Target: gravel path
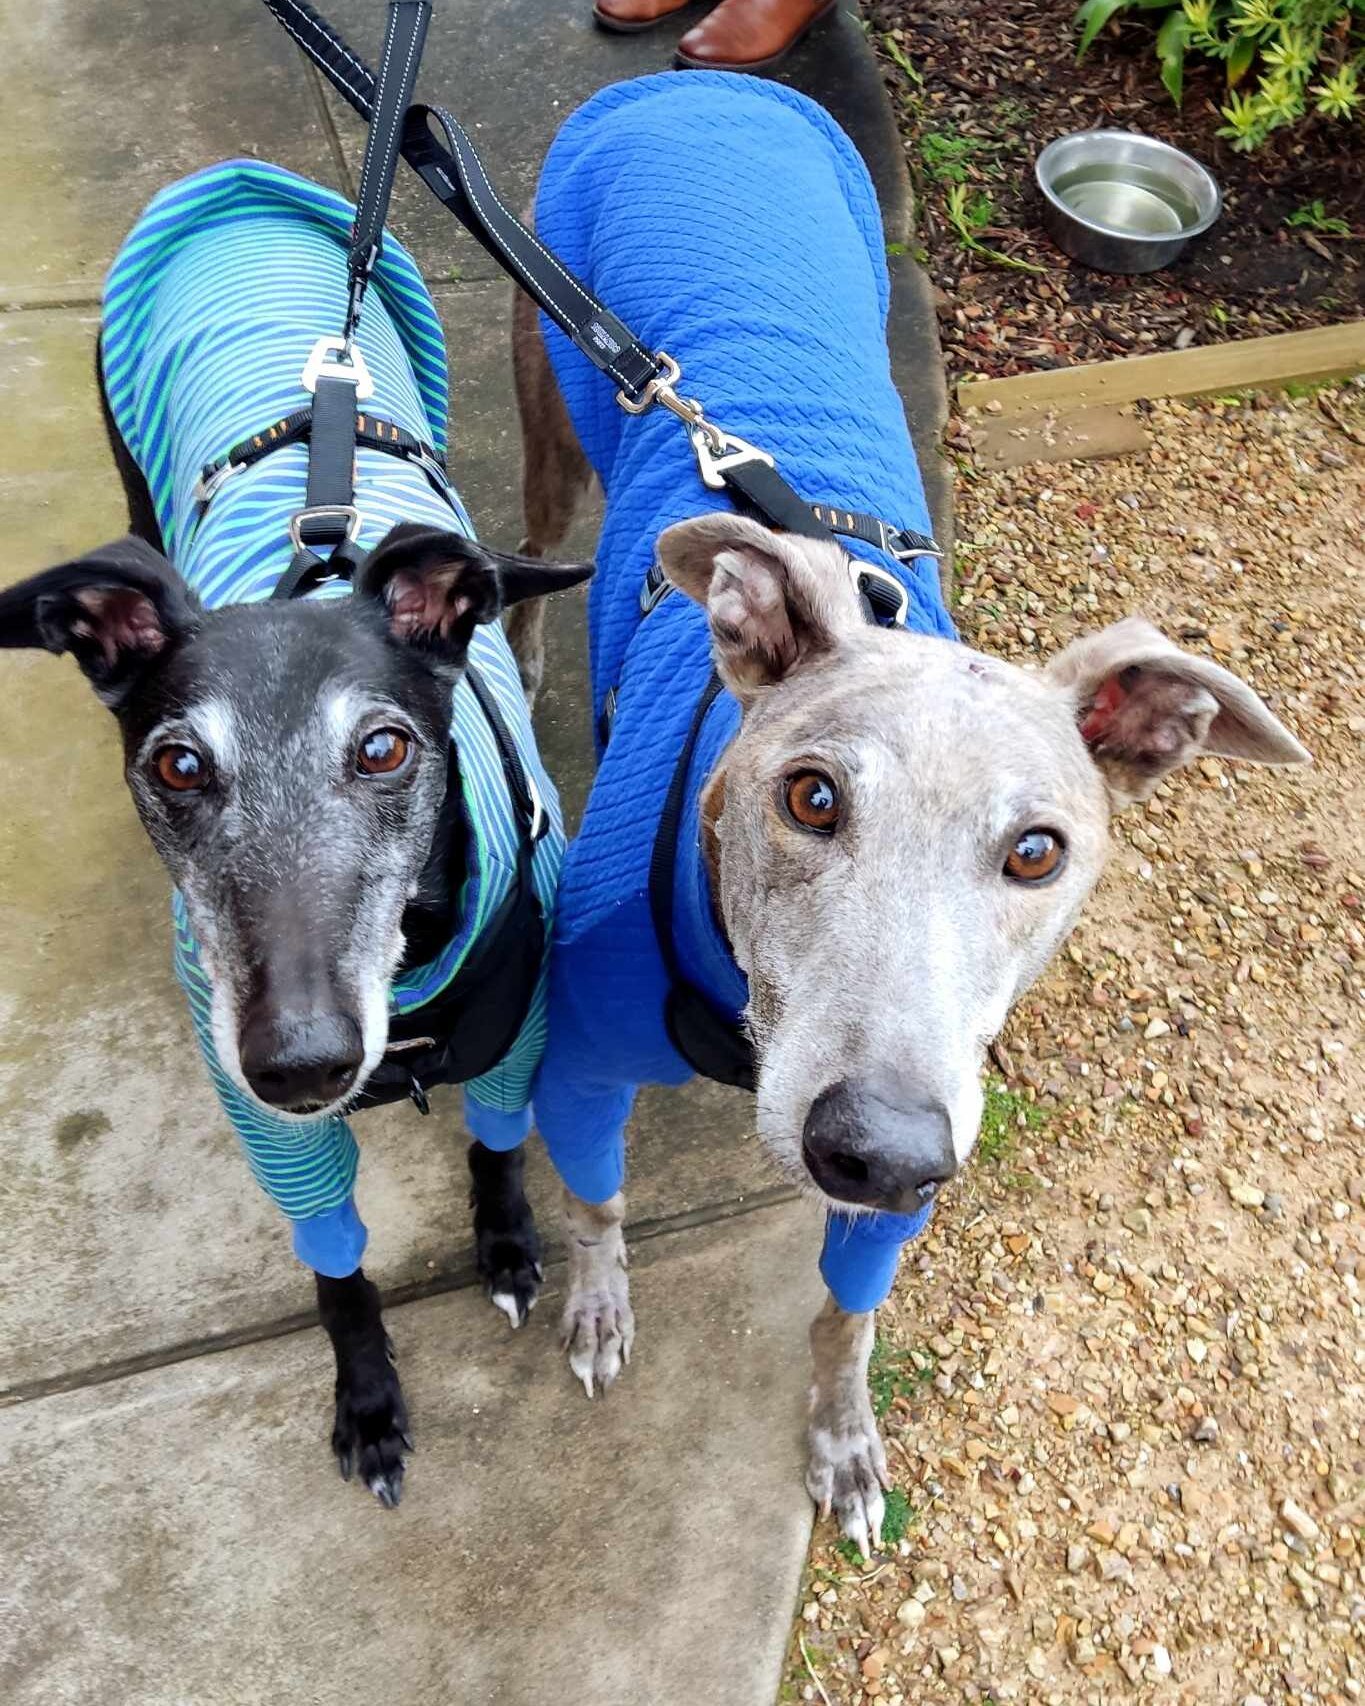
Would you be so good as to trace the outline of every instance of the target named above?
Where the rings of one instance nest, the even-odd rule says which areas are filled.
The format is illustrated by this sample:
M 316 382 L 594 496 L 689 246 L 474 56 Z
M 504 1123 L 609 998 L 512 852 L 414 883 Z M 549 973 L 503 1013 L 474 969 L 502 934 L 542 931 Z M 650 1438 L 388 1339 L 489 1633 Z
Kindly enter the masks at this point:
M 882 1314 L 874 1381 L 895 1476 L 909 1503 L 905 1532 L 864 1570 L 844 1556 L 829 1523 L 818 1525 L 782 1697 L 828 1702 L 1168 1702 L 1182 1706 L 1342 1705 L 1365 1698 L 1365 1337 L 1365 1064 L 1360 1051 L 1365 892 L 1365 667 L 1361 662 L 1365 580 L 1365 390 L 1350 388 L 1316 398 L 1153 407 L 1154 450 L 1141 457 L 964 475 L 959 487 L 959 618 L 965 640 L 1018 661 L 1045 656 L 1080 630 L 1141 609 L 1171 634 L 1246 676 L 1314 750 L 1315 766 L 1276 774 L 1207 759 L 1115 824 L 1112 864 L 1061 960 L 1016 1011 L 1003 1038 L 986 1152 L 941 1207 Z

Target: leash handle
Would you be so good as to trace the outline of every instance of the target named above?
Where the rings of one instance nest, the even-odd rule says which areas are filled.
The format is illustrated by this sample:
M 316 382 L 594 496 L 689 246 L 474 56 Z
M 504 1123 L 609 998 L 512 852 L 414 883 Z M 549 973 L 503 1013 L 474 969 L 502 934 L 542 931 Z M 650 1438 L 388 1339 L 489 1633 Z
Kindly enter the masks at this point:
M 364 294 L 374 267 L 382 250 L 384 228 L 401 146 L 403 118 L 411 101 L 431 13 L 430 0 L 390 0 L 378 79 L 375 84 L 368 132 L 360 178 L 348 265 L 350 292 L 344 333 L 344 354 L 349 352 L 360 315 Z

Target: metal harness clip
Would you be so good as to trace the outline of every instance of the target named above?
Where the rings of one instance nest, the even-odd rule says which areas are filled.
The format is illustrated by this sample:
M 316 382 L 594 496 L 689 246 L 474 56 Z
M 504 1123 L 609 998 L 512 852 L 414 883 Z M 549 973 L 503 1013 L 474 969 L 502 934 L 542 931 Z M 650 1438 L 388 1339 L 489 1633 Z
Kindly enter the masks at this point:
M 201 472 L 193 489 L 193 498 L 196 504 L 202 508 L 207 505 L 226 481 L 235 474 L 241 471 L 245 464 L 226 461 L 211 473 Z
M 886 570 L 863 559 L 849 556 L 848 568 L 856 590 L 867 600 L 874 613 L 886 616 L 889 626 L 904 627 L 909 609 L 909 596 L 906 588 L 899 579 Z
M 319 505 L 296 512 L 289 518 L 287 526 L 290 540 L 296 551 L 303 547 L 302 528 L 305 523 L 312 521 L 339 521 L 345 523 L 345 539 L 352 543 L 357 539 L 362 525 L 362 519 L 356 505 Z
M 726 483 L 723 477 L 726 471 L 751 463 L 760 463 L 770 467 L 775 466 L 772 455 L 740 437 L 722 431 L 699 417 L 689 429 L 689 436 L 704 485 L 713 490 L 724 490 Z
M 373 394 L 374 384 L 359 347 L 352 341 L 348 347 L 346 338 L 319 338 L 311 351 L 301 375 L 301 384 L 308 393 L 315 394 L 318 378 L 340 378 L 354 384 L 357 401 L 365 400 Z

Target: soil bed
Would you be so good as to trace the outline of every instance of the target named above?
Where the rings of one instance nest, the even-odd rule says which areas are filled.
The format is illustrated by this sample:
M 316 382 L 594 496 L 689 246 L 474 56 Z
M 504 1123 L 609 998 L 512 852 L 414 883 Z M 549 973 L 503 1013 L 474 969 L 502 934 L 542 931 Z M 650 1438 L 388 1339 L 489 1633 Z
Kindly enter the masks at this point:
M 1238 154 L 1220 137 L 1221 68 L 1189 60 L 1183 108 L 1175 108 L 1159 82 L 1150 24 L 1108 26 L 1077 66 L 1072 0 L 908 0 L 867 0 L 863 11 L 883 62 L 917 195 L 918 242 L 939 294 L 940 323 L 950 382 L 969 374 L 995 376 L 1349 320 L 1365 313 L 1365 128 L 1312 120 L 1277 133 L 1254 154 Z M 1071 263 L 1044 234 L 1032 167 L 1040 147 L 1060 134 L 1094 126 L 1139 129 L 1188 150 L 1211 168 L 1224 190 L 1225 210 L 1219 224 L 1169 269 L 1147 277 L 1111 278 Z M 991 210 L 979 240 L 1039 273 L 990 262 L 966 247 L 948 218 L 948 196 L 960 184 L 968 207 Z M 1352 229 L 1349 237 L 1287 226 L 1287 218 L 1315 202 Z

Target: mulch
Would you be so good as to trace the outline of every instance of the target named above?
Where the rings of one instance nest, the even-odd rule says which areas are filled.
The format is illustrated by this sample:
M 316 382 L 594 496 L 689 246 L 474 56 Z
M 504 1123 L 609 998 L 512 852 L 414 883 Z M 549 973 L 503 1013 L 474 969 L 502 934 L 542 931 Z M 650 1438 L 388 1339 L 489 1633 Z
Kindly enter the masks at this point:
M 868 0 L 863 9 L 899 120 L 917 203 L 917 243 L 935 286 L 950 381 L 966 375 L 997 376 L 1346 321 L 1365 314 L 1365 123 L 1349 126 L 1313 119 L 1276 134 L 1254 154 L 1237 153 L 1218 136 L 1221 70 L 1189 62 L 1183 107 L 1174 107 L 1158 78 L 1150 23 L 1110 24 L 1078 66 L 1071 0 Z M 1144 130 L 1187 150 L 1210 166 L 1225 192 L 1225 210 L 1219 224 L 1169 269 L 1147 277 L 1111 277 L 1081 268 L 1054 249 L 1043 229 L 1032 164 L 1044 143 L 1065 132 L 1099 126 Z M 947 199 L 955 183 L 965 184 L 969 203 L 988 195 L 992 211 L 980 240 L 1006 257 L 1044 269 L 1036 273 L 985 259 L 966 248 L 947 217 Z M 1316 201 L 1352 229 L 1348 237 L 1288 226 L 1288 216 Z

